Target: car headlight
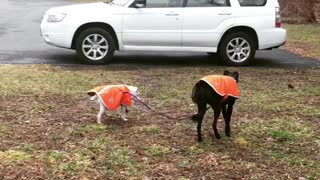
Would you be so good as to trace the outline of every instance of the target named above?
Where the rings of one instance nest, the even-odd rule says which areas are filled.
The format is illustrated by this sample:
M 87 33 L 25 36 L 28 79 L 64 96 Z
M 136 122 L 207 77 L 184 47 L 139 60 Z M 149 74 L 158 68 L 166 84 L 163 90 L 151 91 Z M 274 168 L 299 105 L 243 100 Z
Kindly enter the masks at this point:
M 66 14 L 62 13 L 59 14 L 49 15 L 48 14 L 47 22 L 61 22 L 66 16 Z

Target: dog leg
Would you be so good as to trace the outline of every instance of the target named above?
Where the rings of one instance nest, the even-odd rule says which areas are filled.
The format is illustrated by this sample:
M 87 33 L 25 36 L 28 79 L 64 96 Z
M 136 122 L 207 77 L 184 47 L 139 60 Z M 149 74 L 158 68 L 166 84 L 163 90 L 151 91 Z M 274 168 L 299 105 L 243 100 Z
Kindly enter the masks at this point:
M 226 113 L 225 126 L 225 132 L 226 136 L 230 137 L 230 125 L 231 117 L 233 109 L 233 105 L 228 105 L 228 108 Z
M 226 136 L 229 136 L 230 137 L 230 124 L 229 122 L 231 121 L 228 121 L 227 106 L 227 104 L 222 104 L 222 109 L 221 107 L 223 116 L 225 123 L 225 132 Z M 229 133 L 227 133 L 228 131 Z
M 198 103 L 198 114 L 194 115 L 194 117 L 193 118 L 198 122 L 197 127 L 198 142 L 202 142 L 201 127 L 202 121 L 204 116 L 206 112 L 206 103 Z
M 101 124 L 101 118 L 104 112 L 105 112 L 105 108 L 103 104 L 102 103 L 98 103 L 100 104 L 99 108 L 100 106 L 99 113 L 97 115 L 97 123 L 100 124 Z
M 123 121 L 127 121 L 128 119 L 127 120 L 126 115 L 127 107 L 123 105 L 121 105 L 121 118 Z
M 227 105 L 226 104 L 222 104 L 221 108 L 224 120 L 225 119 L 227 118 Z
M 214 120 L 212 125 L 213 131 L 214 129 L 214 134 L 216 138 L 216 139 L 220 139 L 221 138 L 218 132 L 217 127 L 218 118 L 219 118 L 221 111 L 221 107 L 220 105 L 218 106 L 212 106 L 212 108 L 214 111 Z

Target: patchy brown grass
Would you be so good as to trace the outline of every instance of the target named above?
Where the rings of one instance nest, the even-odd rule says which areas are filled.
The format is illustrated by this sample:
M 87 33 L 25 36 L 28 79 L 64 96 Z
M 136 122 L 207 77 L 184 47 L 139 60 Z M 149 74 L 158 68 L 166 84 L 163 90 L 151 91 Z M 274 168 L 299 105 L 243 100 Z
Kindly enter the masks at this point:
M 299 54 L 303 56 L 312 57 L 320 60 L 320 34 L 319 36 L 320 28 L 320 24 L 286 24 L 285 23 L 284 28 L 286 28 L 288 32 L 288 41 L 286 45 L 285 44 L 285 48 L 295 53 Z
M 301 70 L 259 69 L 250 68 L 230 69 L 240 71 L 240 81 L 241 99 L 236 102 L 232 123 L 232 138 L 213 139 L 211 126 L 213 113 L 209 110 L 205 118 L 203 127 L 204 143 L 197 143 L 195 124 L 190 120 L 179 120 L 165 118 L 137 107 L 130 110 L 128 122 L 121 121 L 116 111 L 104 116 L 104 125 L 97 125 L 95 121 L 98 105 L 89 101 L 85 91 L 99 85 L 125 83 L 138 86 L 141 92 L 141 96 L 149 105 L 162 112 L 167 112 L 177 117 L 191 114 L 197 111 L 190 98 L 191 89 L 197 80 L 206 74 L 221 74 L 225 67 L 178 67 L 172 68 L 163 66 L 143 68 L 107 67 L 58 67 L 43 65 L 24 66 L 14 65 L 0 65 L 0 83 L 0 143 L 0 179 L 140 179 L 144 178 L 157 179 L 238 179 L 320 179 L 320 133 L 319 129 L 320 111 L 320 71 L 311 69 Z M 219 126 L 221 134 L 224 126 L 221 119 Z M 288 88 L 288 83 L 294 86 L 294 90 Z

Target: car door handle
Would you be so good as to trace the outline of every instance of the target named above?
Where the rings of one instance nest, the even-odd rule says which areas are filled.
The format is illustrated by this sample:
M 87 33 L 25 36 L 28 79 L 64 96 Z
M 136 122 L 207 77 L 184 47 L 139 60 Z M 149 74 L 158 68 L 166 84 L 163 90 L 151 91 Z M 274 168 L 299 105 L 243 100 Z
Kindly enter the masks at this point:
M 175 13 L 168 13 L 164 15 L 168 16 L 179 16 L 179 14 Z
M 233 13 L 226 11 L 222 11 L 217 14 L 219 15 L 231 15 Z

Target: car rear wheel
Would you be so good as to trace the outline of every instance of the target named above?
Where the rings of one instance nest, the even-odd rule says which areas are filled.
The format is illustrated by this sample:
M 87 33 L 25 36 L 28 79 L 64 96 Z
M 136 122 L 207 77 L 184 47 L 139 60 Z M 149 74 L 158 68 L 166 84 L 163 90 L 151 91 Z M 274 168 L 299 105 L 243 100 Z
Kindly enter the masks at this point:
M 77 39 L 76 44 L 76 49 L 77 53 L 79 56 L 81 61 L 87 64 L 96 64 L 94 65 L 104 64 L 108 63 L 111 59 L 114 53 L 115 49 L 114 41 L 112 37 L 109 32 L 101 28 L 89 28 L 80 33 L 80 34 Z
M 254 40 L 248 34 L 244 32 L 235 32 L 226 36 L 222 41 L 219 47 L 219 55 L 222 60 L 228 65 L 233 66 L 244 66 L 249 64 L 252 60 L 255 54 L 256 49 Z

